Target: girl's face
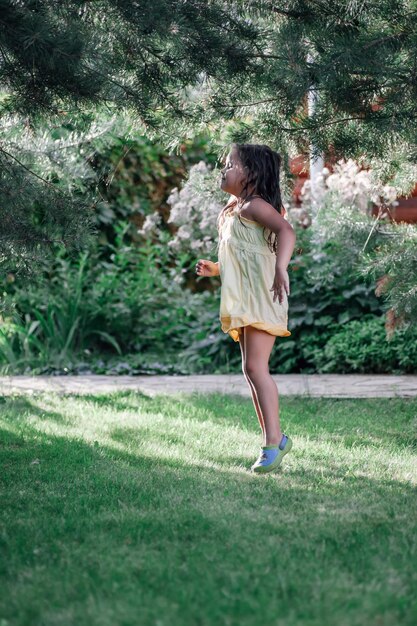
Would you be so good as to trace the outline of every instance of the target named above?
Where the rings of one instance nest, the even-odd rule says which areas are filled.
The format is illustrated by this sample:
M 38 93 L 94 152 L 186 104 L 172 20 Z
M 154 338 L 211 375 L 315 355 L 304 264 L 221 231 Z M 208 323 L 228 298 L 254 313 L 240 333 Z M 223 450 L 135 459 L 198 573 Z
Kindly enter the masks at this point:
M 221 171 L 221 181 L 220 186 L 222 190 L 239 198 L 245 185 L 246 179 L 245 169 L 241 163 L 236 150 L 234 147 L 227 156 L 224 168 Z

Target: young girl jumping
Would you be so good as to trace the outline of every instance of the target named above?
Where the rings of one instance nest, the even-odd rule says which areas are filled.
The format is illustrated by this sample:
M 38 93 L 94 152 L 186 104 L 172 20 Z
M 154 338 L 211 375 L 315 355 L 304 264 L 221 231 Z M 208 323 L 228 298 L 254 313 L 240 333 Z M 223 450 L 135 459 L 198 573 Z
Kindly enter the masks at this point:
M 230 199 L 219 215 L 217 224 L 219 233 L 218 262 L 202 259 L 197 262 L 196 273 L 202 276 L 220 276 L 221 286 L 220 321 L 222 330 L 240 344 L 243 373 L 250 389 L 254 405 L 262 431 L 263 439 L 259 457 L 250 469 L 257 473 L 266 473 L 276 469 L 292 447 L 292 440 L 280 431 L 278 389 L 269 372 L 269 359 L 276 336 L 290 336 L 287 326 L 288 296 L 290 292 L 287 269 L 295 244 L 295 234 L 292 227 L 282 216 L 283 210 L 279 183 L 280 165 L 280 155 L 264 145 L 234 144 L 221 171 L 221 189 L 230 194 Z

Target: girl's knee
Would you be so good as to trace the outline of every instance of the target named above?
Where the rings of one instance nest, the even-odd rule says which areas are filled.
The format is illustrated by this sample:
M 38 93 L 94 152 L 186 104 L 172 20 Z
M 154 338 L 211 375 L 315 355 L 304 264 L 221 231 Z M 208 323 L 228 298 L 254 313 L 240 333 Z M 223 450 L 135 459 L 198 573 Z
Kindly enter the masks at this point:
M 244 371 L 246 372 L 246 376 L 251 380 L 255 380 L 260 377 L 263 377 L 269 373 L 268 368 L 266 369 L 260 366 L 259 363 L 247 360 L 244 366 Z
M 244 372 L 245 374 L 249 379 L 254 372 L 254 367 L 250 362 L 246 362 L 244 365 Z

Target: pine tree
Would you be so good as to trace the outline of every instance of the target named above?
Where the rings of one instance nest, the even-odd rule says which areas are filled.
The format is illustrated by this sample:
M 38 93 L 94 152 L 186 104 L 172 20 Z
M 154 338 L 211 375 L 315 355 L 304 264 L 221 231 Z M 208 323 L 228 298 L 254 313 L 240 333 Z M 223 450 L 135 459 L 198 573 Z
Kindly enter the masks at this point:
M 218 143 L 231 139 L 267 142 L 287 153 L 296 153 L 314 144 L 316 151 L 343 157 L 363 155 L 386 162 L 381 171 L 387 180 L 401 170 L 401 162 L 416 162 L 417 60 L 416 0 L 283 0 L 246 0 L 238 3 L 231 0 L 148 0 L 82 1 L 0 0 L 0 83 L 4 91 L 0 103 L 0 118 L 5 129 L 1 149 L 2 169 L 0 181 L 4 215 L 14 210 L 18 216 L 30 212 L 19 236 L 15 236 L 16 224 L 6 220 L 12 227 L 3 236 L 5 258 L 9 242 L 16 253 L 29 224 L 36 223 L 29 241 L 41 244 L 48 239 L 41 230 L 45 213 L 62 242 L 71 231 L 74 243 L 82 207 L 66 188 L 68 209 L 64 209 L 64 189 L 58 202 L 51 201 L 50 194 L 57 181 L 52 177 L 44 184 L 39 160 L 23 146 L 12 145 L 7 127 L 17 114 L 26 126 L 34 128 L 40 115 L 49 115 L 50 124 L 57 124 L 65 114 L 74 126 L 97 106 L 128 110 L 139 126 L 172 146 L 197 130 L 209 128 Z M 25 181 L 30 169 L 41 178 L 31 180 L 38 192 L 22 193 L 7 201 L 17 175 Z M 319 95 L 314 116 L 307 116 L 306 95 L 313 90 Z M 86 232 L 83 222 L 77 232 Z M 55 210 L 60 213 L 60 219 L 53 217 Z M 16 210 L 21 197 L 21 211 Z
M 242 19 L 250 15 L 259 33 L 253 47 L 252 58 L 245 76 L 238 74 L 210 82 L 198 107 L 202 124 L 218 122 L 221 127 L 226 119 L 243 122 L 235 131 L 239 139 L 256 138 L 296 152 L 314 144 L 316 151 L 347 158 L 364 155 L 386 159 L 401 141 L 408 145 L 407 159 L 416 162 L 417 72 L 417 2 L 407 0 L 341 0 L 291 0 L 277 3 L 272 0 L 249 0 L 239 4 Z M 307 114 L 306 97 L 309 92 L 317 93 L 317 105 L 313 117 Z M 238 3 L 222 2 L 231 10 Z
M 246 73 L 249 53 L 257 31 L 252 25 L 228 12 L 218 4 L 199 0 L 176 2 L 172 0 L 97 2 L 71 1 L 67 2 L 32 0 L 22 1 L 0 0 L 0 118 L 3 132 L 0 147 L 0 192 L 2 199 L 2 238 L 0 244 L 0 267 L 7 271 L 17 267 L 29 268 L 48 245 L 58 242 L 69 247 L 81 244 L 89 230 L 94 199 L 78 194 L 68 175 L 63 180 L 59 166 L 54 170 L 49 151 L 42 152 L 32 145 L 41 127 L 50 128 L 49 140 L 53 141 L 53 129 L 59 129 L 58 134 L 79 133 L 75 144 L 80 145 L 97 108 L 107 107 L 112 112 L 128 109 L 138 128 L 147 131 L 158 128 L 166 110 L 173 118 L 186 116 L 179 94 L 198 82 L 203 75 Z

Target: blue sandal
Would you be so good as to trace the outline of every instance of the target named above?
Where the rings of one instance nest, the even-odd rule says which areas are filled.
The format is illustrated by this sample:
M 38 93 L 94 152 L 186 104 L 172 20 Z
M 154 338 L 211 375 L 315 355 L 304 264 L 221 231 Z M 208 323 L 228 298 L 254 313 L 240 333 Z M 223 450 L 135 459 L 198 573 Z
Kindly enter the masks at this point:
M 267 473 L 272 471 L 279 467 L 284 456 L 291 450 L 293 443 L 291 439 L 287 436 L 283 434 L 280 444 L 276 446 L 265 446 L 261 447 L 260 454 L 257 460 L 251 468 L 251 471 L 255 473 Z

